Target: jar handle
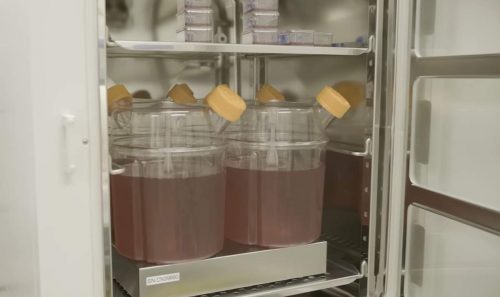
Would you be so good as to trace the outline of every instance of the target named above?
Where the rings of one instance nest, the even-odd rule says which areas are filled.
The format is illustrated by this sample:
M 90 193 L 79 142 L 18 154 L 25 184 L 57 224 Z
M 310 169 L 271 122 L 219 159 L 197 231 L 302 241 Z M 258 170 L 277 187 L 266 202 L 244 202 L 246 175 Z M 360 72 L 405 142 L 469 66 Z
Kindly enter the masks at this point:
M 124 173 L 125 172 L 125 168 L 124 167 L 120 165 L 115 163 L 111 163 L 111 166 L 110 175 L 119 175 Z
M 130 110 L 126 109 L 116 109 L 112 111 L 111 116 L 113 120 L 116 124 L 119 129 L 128 129 L 130 124 L 130 117 L 128 121 L 126 121 L 127 124 L 122 123 L 123 121 L 119 117 L 120 114 L 129 113 L 130 115 Z

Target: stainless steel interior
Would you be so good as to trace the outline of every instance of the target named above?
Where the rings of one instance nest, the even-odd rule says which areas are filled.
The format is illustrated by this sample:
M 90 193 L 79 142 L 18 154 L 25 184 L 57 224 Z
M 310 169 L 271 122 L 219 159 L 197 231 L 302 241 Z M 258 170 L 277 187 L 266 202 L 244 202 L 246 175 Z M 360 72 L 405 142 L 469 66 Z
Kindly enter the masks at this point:
M 216 32 L 228 39 L 228 44 L 214 44 L 209 48 L 196 45 L 175 43 L 176 1 L 154 0 L 106 0 L 107 11 L 106 16 L 109 33 L 108 47 L 107 74 L 113 81 L 125 84 L 131 92 L 146 91 L 154 98 L 164 97 L 171 86 L 180 82 L 189 84 L 198 98 L 202 98 L 217 84 L 226 83 L 248 100 L 253 100 L 256 91 L 262 83 L 269 83 L 282 91 L 288 100 L 299 101 L 312 98 L 326 85 L 332 85 L 341 81 L 360 81 L 366 85 L 366 104 L 377 123 L 381 107 L 380 102 L 379 59 L 376 45 L 381 49 L 382 41 L 375 43 L 375 35 L 381 31 L 383 1 L 365 0 L 280 0 L 280 29 L 310 29 L 334 33 L 334 42 L 350 42 L 362 35 L 371 41 L 363 48 L 316 48 L 310 51 L 304 48 L 284 46 L 280 48 L 259 45 L 252 48 L 235 45 L 240 39 L 239 34 L 240 18 L 237 0 L 215 0 Z M 374 167 L 379 157 L 377 148 L 382 141 L 378 125 L 367 133 L 357 130 L 347 143 L 335 137 L 354 125 L 353 115 L 339 121 L 330 134 L 329 150 L 340 156 L 359 158 L 363 167 L 359 179 L 363 202 L 362 211 L 337 208 L 325 209 L 322 239 L 328 242 L 328 257 L 339 259 L 357 268 L 352 274 L 367 276 L 367 266 L 373 265 L 369 258 L 369 239 L 370 217 L 375 211 L 370 208 L 370 201 L 376 201 L 377 190 L 372 190 L 370 185 L 378 180 L 378 168 Z M 340 295 L 344 293 L 359 296 L 366 295 L 367 279 L 362 279 L 329 293 Z M 318 290 L 313 285 L 308 289 L 303 287 L 300 292 Z M 240 295 L 253 295 L 248 292 Z

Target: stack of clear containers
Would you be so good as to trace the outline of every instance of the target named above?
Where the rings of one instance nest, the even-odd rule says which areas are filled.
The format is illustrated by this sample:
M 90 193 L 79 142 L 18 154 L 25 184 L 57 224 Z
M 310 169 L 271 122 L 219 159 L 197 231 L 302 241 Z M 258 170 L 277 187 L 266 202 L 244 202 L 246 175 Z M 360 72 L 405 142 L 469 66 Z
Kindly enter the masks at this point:
M 279 16 L 278 7 L 278 0 L 242 0 L 243 13 L 242 22 L 242 43 L 247 44 L 277 44 L 278 40 L 278 20 Z
M 212 0 L 177 0 L 177 40 L 185 42 L 205 42 L 209 43 L 213 42 L 213 27 L 214 21 L 213 19 Z
M 333 33 L 323 32 L 314 32 L 314 45 L 317 46 L 332 46 L 333 42 Z
M 312 30 L 294 29 L 292 30 L 284 31 L 279 33 L 278 38 L 279 44 L 286 45 L 319 46 L 332 46 L 333 42 L 333 34 L 325 32 L 316 32 Z

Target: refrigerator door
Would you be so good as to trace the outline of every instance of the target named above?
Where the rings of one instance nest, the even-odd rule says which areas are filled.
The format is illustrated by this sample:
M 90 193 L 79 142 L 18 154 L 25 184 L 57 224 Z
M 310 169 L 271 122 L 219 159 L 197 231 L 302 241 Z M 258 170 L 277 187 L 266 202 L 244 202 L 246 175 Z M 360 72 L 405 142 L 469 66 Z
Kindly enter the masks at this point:
M 28 1 L 7 0 L 0 2 L 0 165 L 0 296 L 11 297 L 37 296 L 50 297 L 75 296 L 104 296 L 104 278 L 102 200 L 102 182 L 98 63 L 97 1 L 78 0 Z
M 500 246 L 500 233 L 472 224 L 457 217 L 451 217 L 447 214 L 422 205 L 410 205 L 408 209 L 404 284 L 404 296 L 413 297 L 440 296 L 498 296 L 500 291 L 500 260 L 498 253 Z
M 385 296 L 398 296 L 403 292 L 406 297 L 433 296 L 499 296 L 500 263 L 497 258 L 500 247 L 500 197 L 498 189 L 500 178 L 500 136 L 498 132 L 500 103 L 500 39 L 492 37 L 492 32 L 500 26 L 500 2 L 489 0 L 471 1 L 459 0 L 416 0 L 412 1 L 396 1 L 394 86 L 393 90 L 391 172 L 389 192 L 387 247 L 386 253 Z

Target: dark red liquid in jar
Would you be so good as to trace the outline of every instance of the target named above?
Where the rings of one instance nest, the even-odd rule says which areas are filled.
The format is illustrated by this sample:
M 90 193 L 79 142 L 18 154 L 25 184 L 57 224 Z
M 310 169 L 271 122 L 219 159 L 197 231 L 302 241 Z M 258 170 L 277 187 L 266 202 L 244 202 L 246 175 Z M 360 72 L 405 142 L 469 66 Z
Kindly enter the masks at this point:
M 359 211 L 363 193 L 363 170 L 365 162 L 363 159 L 356 156 L 351 156 L 330 151 L 327 151 L 326 156 L 326 169 L 325 178 L 329 182 L 325 184 L 324 191 L 324 198 L 325 208 L 337 208 L 349 210 Z
M 281 247 L 309 243 L 314 241 L 320 236 L 321 228 L 324 175 L 324 164 L 317 168 L 308 170 L 286 171 L 268 171 L 241 169 L 227 167 L 226 195 L 226 210 L 225 233 L 227 238 L 240 243 L 252 245 L 259 245 L 269 247 Z
M 119 175 L 111 176 L 111 210 L 113 242 L 115 246 L 124 257 L 140 261 L 144 260 L 143 239 L 143 229 L 141 193 L 141 178 L 135 178 Z
M 153 263 L 171 263 L 189 260 L 208 258 L 221 250 L 223 245 L 224 199 L 224 174 L 213 175 L 200 177 L 163 179 L 120 176 L 112 176 L 113 196 L 113 222 L 115 245 L 118 251 L 126 257 Z M 140 185 L 140 195 L 134 195 L 130 188 Z M 137 207 L 141 209 L 140 216 L 136 216 Z M 138 219 L 133 218 L 134 214 Z M 136 200 L 140 202 L 134 204 Z

